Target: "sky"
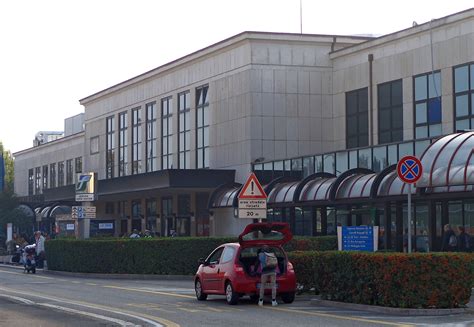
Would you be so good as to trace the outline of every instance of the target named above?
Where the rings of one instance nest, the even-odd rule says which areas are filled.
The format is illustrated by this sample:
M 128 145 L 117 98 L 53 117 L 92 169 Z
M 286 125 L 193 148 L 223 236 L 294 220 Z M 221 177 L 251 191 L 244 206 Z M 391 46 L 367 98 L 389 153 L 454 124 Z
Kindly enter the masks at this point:
M 300 0 L 104 0 L 14 0 L 0 2 L 0 138 L 6 149 L 15 152 L 31 147 L 35 134 L 39 131 L 63 131 L 65 118 L 84 112 L 79 100 L 97 92 L 178 58 L 244 31 L 258 31 L 300 33 Z M 419 24 L 473 7 L 472 0 L 440 1 L 414 0 L 384 1 L 363 0 L 331 1 L 302 0 L 302 33 L 349 35 L 383 35 L 411 27 L 414 20 Z

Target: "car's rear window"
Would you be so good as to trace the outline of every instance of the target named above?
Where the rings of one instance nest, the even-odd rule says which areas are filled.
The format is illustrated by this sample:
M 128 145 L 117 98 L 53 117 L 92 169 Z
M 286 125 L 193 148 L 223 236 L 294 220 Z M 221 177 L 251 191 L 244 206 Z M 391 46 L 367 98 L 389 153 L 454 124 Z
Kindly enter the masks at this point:
M 258 250 L 262 248 L 263 247 L 257 246 L 253 247 L 247 247 L 242 249 L 240 255 L 241 258 L 256 258 L 257 256 Z M 284 257 L 284 254 L 281 248 L 277 247 L 270 247 L 270 251 L 274 253 L 278 257 Z
M 265 240 L 274 240 L 279 241 L 284 239 L 284 234 L 280 232 L 279 231 L 266 229 L 267 230 L 260 230 L 252 231 L 242 236 L 242 240 L 244 241 Z

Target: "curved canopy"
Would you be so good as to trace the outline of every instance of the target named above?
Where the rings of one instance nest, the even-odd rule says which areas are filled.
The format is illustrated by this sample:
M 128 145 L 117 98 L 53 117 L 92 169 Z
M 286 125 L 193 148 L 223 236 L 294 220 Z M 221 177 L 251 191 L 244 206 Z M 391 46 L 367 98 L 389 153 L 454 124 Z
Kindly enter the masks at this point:
M 462 185 L 474 184 L 474 159 L 472 158 L 474 150 L 474 132 L 465 132 L 463 133 L 457 133 L 445 136 L 439 139 L 430 145 L 422 156 L 421 161 L 423 168 L 423 173 L 421 178 L 416 184 L 417 187 L 436 187 Z
M 49 217 L 50 209 L 51 211 L 51 206 L 47 206 L 43 208 L 40 213 L 41 218 L 47 218 Z
M 382 180 L 378 188 L 377 192 L 377 196 L 383 197 L 386 196 L 391 196 L 408 195 L 408 188 L 404 182 L 400 180 L 398 176 L 397 171 L 392 171 L 385 176 Z M 414 194 L 416 193 L 416 190 L 413 186 L 411 189 L 411 193 Z
M 371 187 L 377 175 L 375 172 L 371 174 L 359 174 L 350 176 L 343 181 L 340 185 L 336 193 L 336 199 L 345 199 L 362 198 L 366 198 L 370 197 L 370 193 Z
M 280 183 L 273 187 L 273 188 L 268 195 L 268 204 L 283 203 L 289 203 L 294 201 L 294 197 L 295 191 L 299 183 L 300 182 L 288 182 L 286 183 Z
M 54 206 L 51 211 L 49 216 L 52 217 L 54 217 L 59 214 L 70 214 L 72 210 L 73 209 L 69 206 L 65 205 L 56 205 L 58 206 Z
M 323 201 L 329 201 L 329 192 L 333 184 L 336 180 L 336 176 L 331 178 L 317 178 L 310 181 L 304 186 L 300 194 L 299 200 L 300 202 Z
M 236 198 L 237 197 L 242 186 L 241 184 L 236 184 L 232 185 L 224 185 L 216 189 L 211 195 L 209 205 L 208 204 L 209 209 L 214 208 L 219 208 L 232 207 Z

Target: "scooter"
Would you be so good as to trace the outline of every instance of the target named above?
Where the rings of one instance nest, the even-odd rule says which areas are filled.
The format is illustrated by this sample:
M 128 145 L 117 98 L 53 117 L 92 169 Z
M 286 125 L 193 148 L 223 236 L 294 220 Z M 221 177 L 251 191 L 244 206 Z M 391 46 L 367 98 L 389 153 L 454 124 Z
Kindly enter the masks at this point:
M 36 262 L 35 258 L 36 248 L 36 244 L 32 244 L 34 245 L 29 245 L 24 248 L 23 252 L 24 272 L 24 273 L 28 273 L 31 271 L 34 275 L 36 272 Z

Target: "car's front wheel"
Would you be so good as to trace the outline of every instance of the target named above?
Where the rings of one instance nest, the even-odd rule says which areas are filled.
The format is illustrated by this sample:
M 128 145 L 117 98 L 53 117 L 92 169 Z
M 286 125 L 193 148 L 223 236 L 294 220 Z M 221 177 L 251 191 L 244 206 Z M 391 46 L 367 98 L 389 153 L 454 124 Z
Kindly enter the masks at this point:
M 231 282 L 227 282 L 226 285 L 226 300 L 228 304 L 233 305 L 237 304 L 239 299 L 239 294 L 234 291 L 233 287 Z
M 286 293 L 282 293 L 281 296 L 281 297 L 284 303 L 288 303 L 288 304 L 293 302 L 295 298 L 295 292 L 290 292 Z
M 207 299 L 207 294 L 204 293 L 202 289 L 202 285 L 200 280 L 198 278 L 195 283 L 195 292 L 197 300 L 202 301 L 203 301 Z

